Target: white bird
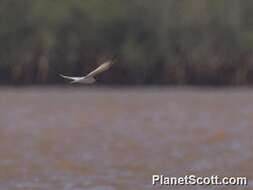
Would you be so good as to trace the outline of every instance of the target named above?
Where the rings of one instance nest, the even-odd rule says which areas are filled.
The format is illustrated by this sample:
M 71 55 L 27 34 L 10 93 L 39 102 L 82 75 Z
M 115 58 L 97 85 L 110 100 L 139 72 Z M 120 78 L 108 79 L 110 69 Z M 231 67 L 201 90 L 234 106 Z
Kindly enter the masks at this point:
M 113 61 L 108 61 L 102 64 L 97 68 L 85 76 L 79 77 L 73 77 L 67 76 L 60 74 L 60 76 L 66 79 L 72 80 L 71 83 L 76 83 L 91 84 L 95 82 L 96 81 L 95 76 L 96 75 L 108 70 L 112 65 L 113 63 Z

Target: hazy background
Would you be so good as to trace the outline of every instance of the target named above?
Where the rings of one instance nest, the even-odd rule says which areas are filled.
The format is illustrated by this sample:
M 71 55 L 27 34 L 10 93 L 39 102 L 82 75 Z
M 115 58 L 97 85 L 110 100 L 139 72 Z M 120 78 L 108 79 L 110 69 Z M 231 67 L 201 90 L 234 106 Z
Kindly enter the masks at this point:
M 180 190 L 216 190 L 253 189 L 253 91 L 250 86 L 253 82 L 253 0 L 0 0 L 0 190 L 133 190 L 173 189 Z M 152 174 L 180 177 L 191 174 L 198 176 L 244 176 L 248 178 L 248 186 L 178 186 L 170 187 L 152 186 Z M 100 75 L 96 84 L 76 88 L 60 77 L 59 73 L 78 76 L 88 73 L 102 62 L 112 57 L 117 56 L 117 63 L 108 71 Z M 237 87 L 248 84 L 247 88 Z M 189 85 L 202 85 L 193 87 Z
M 118 64 L 108 73 L 102 76 L 100 84 L 182 84 L 205 85 L 245 85 L 253 83 L 253 58 L 252 54 L 253 46 L 253 2 L 249 0 L 240 1 L 236 0 L 196 0 L 192 1 L 186 0 L 127 0 L 87 0 L 83 1 L 79 0 L 42 0 L 0 0 L 0 83 L 5 84 L 51 84 L 64 82 L 59 78 L 58 72 L 70 75 L 80 75 L 89 71 L 97 66 L 101 61 L 113 55 L 118 55 Z

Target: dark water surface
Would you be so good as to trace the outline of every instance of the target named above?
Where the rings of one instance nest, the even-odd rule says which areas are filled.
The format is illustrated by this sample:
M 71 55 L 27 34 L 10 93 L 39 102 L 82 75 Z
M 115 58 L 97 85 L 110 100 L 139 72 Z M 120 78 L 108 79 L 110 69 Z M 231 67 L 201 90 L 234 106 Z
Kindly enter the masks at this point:
M 114 190 L 177 189 L 253 189 L 253 126 L 253 90 L 244 89 L 226 90 L 172 89 L 129 89 L 47 88 L 40 89 L 32 88 L 23 89 L 3 88 L 0 91 L 0 189 L 21 190 L 83 190 Z M 163 174 L 169 176 L 182 176 L 192 174 L 203 176 L 217 175 L 222 176 L 247 176 L 249 180 L 248 187 L 244 188 L 237 186 L 183 186 L 171 187 L 151 186 L 151 174 Z

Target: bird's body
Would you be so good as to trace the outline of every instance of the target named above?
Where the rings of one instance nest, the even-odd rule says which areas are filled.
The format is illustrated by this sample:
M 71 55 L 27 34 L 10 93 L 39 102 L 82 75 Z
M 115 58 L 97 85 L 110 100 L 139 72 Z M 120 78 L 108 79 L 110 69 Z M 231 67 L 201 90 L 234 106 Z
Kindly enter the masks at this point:
M 98 74 L 102 73 L 102 72 L 106 71 L 112 66 L 113 62 L 114 61 L 108 61 L 104 63 L 97 68 L 96 69 L 85 76 L 81 77 L 73 77 L 67 76 L 60 74 L 60 76 L 66 79 L 72 80 L 71 83 L 76 83 L 91 84 L 95 82 L 97 80 L 94 77 Z

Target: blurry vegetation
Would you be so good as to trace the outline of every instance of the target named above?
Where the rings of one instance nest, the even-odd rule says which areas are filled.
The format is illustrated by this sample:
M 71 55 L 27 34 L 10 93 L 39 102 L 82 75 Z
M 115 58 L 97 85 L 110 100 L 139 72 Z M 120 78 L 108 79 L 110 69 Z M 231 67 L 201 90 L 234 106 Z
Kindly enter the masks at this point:
M 120 84 L 166 84 L 229 85 L 253 84 L 253 1 L 249 0 L 160 0 L 104 0 L 0 0 L 0 82 L 7 84 L 22 84 L 57 83 L 61 82 L 58 73 L 63 73 L 69 75 L 80 75 L 87 72 L 96 67 L 101 57 L 117 55 L 119 63 L 107 73 L 103 74 L 101 82 Z

